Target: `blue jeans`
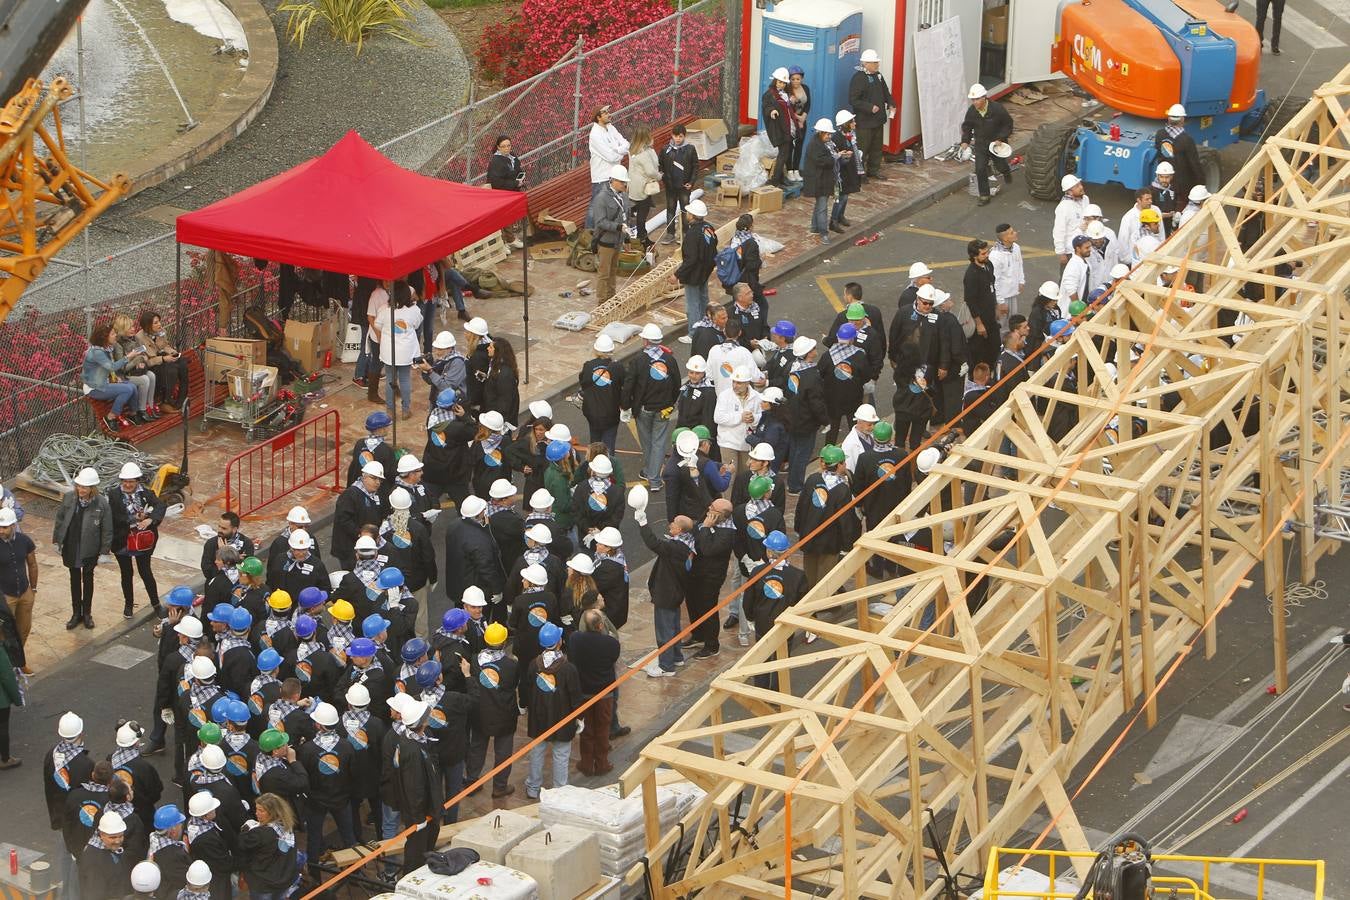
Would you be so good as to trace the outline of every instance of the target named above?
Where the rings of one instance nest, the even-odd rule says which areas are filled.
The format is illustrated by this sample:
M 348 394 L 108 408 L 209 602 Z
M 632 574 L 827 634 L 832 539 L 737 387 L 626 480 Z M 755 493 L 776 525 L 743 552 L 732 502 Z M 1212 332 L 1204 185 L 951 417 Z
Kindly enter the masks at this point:
M 805 434 L 789 434 L 788 474 L 788 490 L 792 493 L 799 493 L 803 488 L 806 469 L 812 459 L 814 452 L 816 435 L 813 431 Z
M 828 228 L 831 196 L 815 196 L 811 220 L 810 231 L 828 239 Z
M 662 486 L 662 467 L 674 422 L 674 417 L 662 419 L 659 411 L 641 410 L 634 415 L 642 452 L 643 465 L 641 474 L 648 479 L 650 489 L 660 490 Z
M 124 382 L 111 382 L 100 388 L 92 388 L 87 395 L 95 400 L 112 400 L 111 415 L 120 415 L 128 404 L 135 398 L 136 388 L 132 383 Z
M 464 290 L 469 289 L 469 283 L 457 269 L 448 269 L 445 273 L 446 284 L 453 302 L 457 311 L 465 311 L 464 296 Z
M 706 307 L 709 302 L 709 290 L 706 281 L 699 285 L 684 285 L 688 333 L 692 336 L 694 325 L 702 319 L 706 311 Z
M 389 413 L 393 415 L 395 408 L 394 384 L 396 376 L 402 395 L 402 408 L 406 412 L 411 409 L 412 396 L 411 365 L 385 365 L 386 385 L 386 403 Z
M 680 607 L 669 609 L 654 607 L 653 612 L 655 636 L 658 647 L 663 646 L 679 633 L 681 626 Z M 658 664 L 664 671 L 674 671 L 678 663 L 683 661 L 683 654 L 677 644 L 661 652 L 658 658 Z
M 615 453 L 616 447 L 618 429 L 618 425 L 616 424 L 605 428 L 598 429 L 593 426 L 589 427 L 589 436 L 592 443 L 598 442 L 603 443 L 611 457 Z
M 594 205 L 595 199 L 600 192 L 609 184 L 608 180 L 591 184 L 590 203 L 589 201 L 583 227 L 587 229 L 593 229 L 595 224 L 594 213 Z
M 370 355 L 367 340 L 369 328 L 367 321 L 358 322 L 360 329 L 359 353 L 355 365 L 354 378 L 366 378 L 370 362 Z
M 845 214 L 849 198 L 848 194 L 841 193 L 833 205 L 833 208 L 830 215 L 830 222 L 837 223 Z
M 540 791 L 543 786 L 545 754 L 551 755 L 551 765 L 553 785 L 554 789 L 568 785 L 571 745 L 570 741 L 546 740 L 530 748 L 528 759 L 529 767 L 525 783 L 526 795 L 531 799 L 538 799 Z

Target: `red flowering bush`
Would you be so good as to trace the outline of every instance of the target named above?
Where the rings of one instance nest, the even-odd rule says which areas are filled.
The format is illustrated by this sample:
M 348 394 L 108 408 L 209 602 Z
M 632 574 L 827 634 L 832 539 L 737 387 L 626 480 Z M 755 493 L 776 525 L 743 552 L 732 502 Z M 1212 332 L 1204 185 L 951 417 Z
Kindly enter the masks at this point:
M 591 3 L 580 0 L 525 0 L 519 13 L 484 30 L 480 40 L 478 59 L 484 75 L 496 80 L 514 83 L 545 70 L 574 48 L 578 37 L 582 38 L 586 49 L 598 47 L 669 15 L 672 10 L 667 0 L 614 0 L 608 3 Z

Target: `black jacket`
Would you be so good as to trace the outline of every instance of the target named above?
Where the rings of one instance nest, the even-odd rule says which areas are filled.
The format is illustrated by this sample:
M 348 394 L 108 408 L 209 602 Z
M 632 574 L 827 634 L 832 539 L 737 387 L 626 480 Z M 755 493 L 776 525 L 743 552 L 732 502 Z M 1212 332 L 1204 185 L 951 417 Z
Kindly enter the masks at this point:
M 807 589 L 804 571 L 788 565 L 765 573 L 763 577 L 746 589 L 743 599 L 742 613 L 754 623 L 756 634 L 762 637 L 771 630 L 780 614 L 803 597 Z M 757 573 L 765 567 L 762 563 L 751 574 Z
M 696 552 L 691 572 L 691 585 L 707 598 L 715 599 L 728 574 L 728 565 L 732 556 L 736 539 L 736 529 L 732 527 L 707 527 L 700 522 L 694 531 Z
M 973 105 L 968 106 L 961 126 L 961 141 L 974 147 L 981 146 L 987 147 L 989 143 L 996 141 L 1005 141 L 1011 136 L 1013 129 L 1012 119 L 1002 104 L 989 99 L 985 113 L 981 115 Z
M 446 566 L 445 591 L 452 605 L 458 605 L 464 589 L 471 585 L 479 587 L 489 599 L 504 592 L 505 572 L 496 542 L 486 526 L 474 521 L 455 518 L 449 524 L 446 534 Z
M 373 499 L 358 486 L 354 484 L 344 490 L 335 504 L 330 551 L 350 571 L 354 557 L 354 545 L 359 535 L 361 526 L 368 524 L 379 525 L 390 512 L 387 500 L 382 492 Z
M 350 730 L 340 722 L 341 732 L 353 752 L 351 769 L 353 774 L 352 789 L 354 797 L 373 799 L 379 797 L 382 763 L 380 755 L 389 726 L 380 718 L 372 714 L 367 719 L 363 728 Z
M 681 249 L 682 256 L 680 264 L 675 273 L 677 280 L 684 285 L 704 285 L 716 267 L 716 255 L 718 251 L 718 240 L 715 228 L 704 219 L 693 218 L 685 228 Z
M 753 299 L 750 308 L 742 309 L 733 302 L 727 305 L 728 314 L 739 321 L 741 325 L 741 333 L 738 340 L 741 345 L 753 351 L 757 346 L 757 342 L 763 339 L 767 336 L 770 325 L 763 307 Z M 748 246 L 756 246 L 755 241 L 751 240 L 737 246 L 738 249 Z
M 490 514 L 488 520 L 488 530 L 497 546 L 499 557 L 504 567 L 508 566 L 523 554 L 525 547 L 525 526 L 523 517 L 514 509 L 509 509 Z
M 867 313 L 866 325 L 858 328 L 855 344 L 863 350 L 867 360 L 867 372 L 868 380 L 875 380 L 881 373 L 886 362 L 888 340 L 879 309 L 867 303 L 864 308 Z M 823 346 L 828 347 L 838 343 L 837 331 L 839 327 L 847 322 L 845 312 L 840 312 L 822 342 Z
M 217 821 L 223 829 L 235 832 L 247 818 L 247 811 L 237 788 L 226 778 L 206 784 L 200 784 L 190 780 L 186 793 L 189 797 L 193 794 L 204 790 L 212 794 L 220 803 L 217 813 Z
M 569 638 L 567 645 L 567 657 L 575 667 L 578 675 L 581 694 L 585 699 L 596 695 L 613 683 L 615 676 L 615 667 L 621 654 L 621 646 L 617 638 L 602 632 L 578 631 Z
M 350 485 L 360 477 L 362 467 L 369 461 L 379 461 L 385 469 L 386 481 L 394 477 L 396 470 L 396 461 L 394 449 L 386 440 L 381 439 L 371 449 L 366 441 L 372 440 L 368 437 L 357 439 L 352 448 L 346 476 L 346 484 Z
M 66 849 L 68 853 L 78 859 L 90 837 L 104 807 L 108 801 L 108 793 L 105 785 L 99 790 L 90 789 L 85 782 L 72 787 L 65 797 L 62 832 Z
M 588 480 L 584 479 L 578 481 L 573 490 L 572 506 L 574 519 L 579 534 L 584 535 L 592 529 L 598 529 L 608 526 L 619 527 L 624 517 L 624 486 L 611 478 L 607 490 L 602 494 L 594 494 Z
M 428 583 L 435 584 L 438 580 L 437 562 L 429 531 L 426 525 L 411 517 L 408 524 L 410 542 L 407 547 L 400 547 L 394 542 L 392 534 L 386 534 L 383 552 L 387 553 L 389 558 L 388 565 L 399 568 L 405 576 L 405 583 L 408 590 L 416 592 Z
M 706 325 L 701 321 L 694 323 L 691 329 L 691 355 L 702 356 L 706 361 L 709 351 L 726 340 L 724 333 L 718 327 Z
M 973 317 L 982 321 L 991 340 L 996 340 L 1000 332 L 997 317 L 997 299 L 995 295 L 995 278 L 992 263 L 980 266 L 971 261 L 963 277 L 963 296 Z
M 250 893 L 280 893 L 290 888 L 298 873 L 295 845 L 293 841 L 284 843 L 272 827 L 260 825 L 241 833 L 235 855 L 235 866 L 247 882 Z
M 130 859 L 126 851 L 113 852 L 105 849 L 88 848 L 80 857 L 78 869 L 80 897 L 89 900 L 111 900 L 125 896 L 129 891 L 129 873 L 136 860 Z
M 175 900 L 179 891 L 185 887 L 187 872 L 192 860 L 187 848 L 182 842 L 165 846 L 154 854 L 152 861 L 159 867 L 161 879 L 160 886 L 154 895 L 161 900 Z
M 620 402 L 623 391 L 625 373 L 621 365 L 611 358 L 598 357 L 587 361 L 580 371 L 578 383 L 582 399 L 582 415 L 593 429 L 602 430 L 619 424 Z
M 613 559 L 597 560 L 593 577 L 600 595 L 604 598 L 605 613 L 616 629 L 623 627 L 629 616 L 629 607 L 630 577 L 627 568 Z
M 672 351 L 664 345 L 659 345 L 659 358 L 653 359 L 645 348 L 635 354 L 629 365 L 623 388 L 622 408 L 636 414 L 643 411 L 657 411 L 674 407 L 680 386 L 681 370 Z
M 348 807 L 355 792 L 355 751 L 340 733 L 333 732 L 336 742 L 331 750 L 325 752 L 315 740 L 307 742 L 297 750 L 297 761 L 306 771 L 308 778 L 307 798 L 309 803 L 330 811 L 337 811 Z
M 305 560 L 293 564 L 288 560 L 283 560 L 276 582 L 269 582 L 273 587 L 287 591 L 292 598 L 297 598 L 306 587 L 316 587 L 326 592 L 330 589 L 330 579 L 325 565 L 314 548 Z
M 115 776 L 129 781 L 133 789 L 133 804 L 138 816 L 148 830 L 152 826 L 154 810 L 163 794 L 163 783 L 158 771 L 151 762 L 141 756 L 137 756 L 122 767 L 114 771 Z
M 887 120 L 887 110 L 896 106 L 885 78 L 880 72 L 870 75 L 862 69 L 857 69 L 852 76 L 849 85 L 849 103 L 854 114 L 857 128 L 874 128 L 884 126 Z M 871 110 L 873 106 L 880 107 L 876 113 Z
M 495 151 L 489 159 L 487 178 L 490 187 L 497 190 L 518 191 L 522 190 L 524 172 L 518 156 L 514 154 L 504 154 Z
M 487 410 L 494 410 L 501 413 L 507 423 L 516 423 L 519 418 L 520 408 L 519 377 L 516 371 L 508 366 L 501 365 L 494 359 L 483 385 L 482 409 Z
M 515 733 L 520 707 L 519 682 L 520 666 L 515 658 L 507 654 L 482 666 L 477 677 L 469 685 L 469 694 L 476 699 L 478 720 L 482 733 L 490 737 Z
M 911 486 L 910 472 L 908 466 L 902 466 L 887 474 L 889 465 L 903 458 L 905 451 L 892 445 L 889 449 L 867 449 L 859 456 L 854 470 L 853 487 L 855 495 L 859 495 L 877 481 L 884 479 L 884 483 L 867 495 L 860 503 L 868 528 L 876 527 L 908 494 Z
M 806 479 L 795 510 L 793 526 L 799 538 L 806 536 L 852 500 L 853 493 L 846 479 L 830 490 L 825 487 L 822 473 L 816 471 Z M 855 507 L 845 512 L 828 527 L 811 539 L 804 552 L 826 554 L 837 554 L 850 548 L 861 535 L 861 524 Z
M 281 584 L 281 574 L 289 554 L 289 547 L 288 542 L 289 532 L 283 531 L 270 542 L 267 549 L 266 564 L 266 584 L 275 587 Z M 323 556 L 319 541 L 316 535 L 306 529 L 313 541 L 313 546 L 311 550 L 311 559 L 316 560 Z M 292 595 L 294 600 L 297 595 Z
M 799 435 L 813 432 L 828 421 L 829 413 L 826 403 L 823 381 L 818 365 L 808 365 L 787 375 L 785 397 L 787 425 L 790 433 Z
M 777 91 L 771 83 L 760 99 L 760 117 L 765 127 L 766 136 L 771 144 L 776 147 L 783 147 L 791 141 L 790 125 L 786 113 L 781 106 Z M 777 112 L 776 116 L 771 114 Z
M 111 513 L 112 527 L 112 539 L 111 548 L 113 553 L 120 555 L 126 552 L 127 539 L 132 527 L 120 485 L 115 485 L 106 493 Z M 134 493 L 144 510 L 144 515 L 151 520 L 149 530 L 157 536 L 159 528 L 165 514 L 166 506 L 148 487 L 140 486 Z
M 868 381 L 869 363 L 865 350 L 855 344 L 853 353 L 838 363 L 834 362 L 831 352 L 822 352 L 818 364 L 828 414 L 831 420 L 836 420 L 842 416 L 850 416 L 862 401 L 864 384 Z
M 716 391 L 706 378 L 698 383 L 686 382 L 681 386 L 677 402 L 676 427 L 694 428 L 699 425 L 704 425 L 715 438 L 716 428 L 713 420 L 716 404 Z
M 211 893 L 212 900 L 229 900 L 232 896 L 231 878 L 234 868 L 234 863 L 229 838 L 218 825 L 198 835 L 188 847 L 192 861 L 205 861 L 212 872 Z
M 429 819 L 438 822 L 444 799 L 439 767 L 436 761 L 434 747 L 430 741 L 423 742 L 407 737 L 397 737 L 397 767 L 395 777 L 399 802 L 400 819 L 404 827 L 421 824 Z
M 426 472 L 425 480 L 440 489 L 453 492 L 452 487 L 459 486 L 464 492 L 454 496 L 462 496 L 468 493 L 467 487 L 470 475 L 469 446 L 476 432 L 476 425 L 468 419 L 457 418 L 446 422 L 435 429 L 438 434 L 435 440 L 429 430 L 422 459 Z
M 858 158 L 854 157 L 840 157 L 839 164 L 839 181 L 841 194 L 847 195 L 859 192 L 862 187 L 862 176 L 858 169 Z M 838 151 L 842 153 L 853 150 L 853 145 L 843 132 L 836 131 L 831 139 Z
M 431 704 L 431 714 L 428 720 L 427 734 L 435 739 L 432 749 L 442 770 L 463 761 L 467 752 L 469 723 L 476 718 L 477 699 L 464 692 L 450 689 L 446 687 L 437 702 Z M 432 698 L 428 692 L 420 692 L 419 698 L 428 703 Z
M 1169 136 L 1165 126 L 1155 132 L 1155 146 L 1158 160 L 1171 162 L 1174 168 L 1173 186 L 1176 193 L 1178 208 L 1184 208 L 1191 188 L 1198 184 L 1205 184 L 1205 176 L 1195 140 L 1185 129 L 1174 138 Z
M 517 594 L 512 603 L 507 625 L 512 635 L 512 652 L 521 667 L 525 667 L 540 652 L 539 629 L 545 622 L 558 622 L 558 605 L 556 597 L 546 589 Z M 520 685 L 521 697 L 528 697 L 530 686 L 527 682 Z
M 543 657 L 535 657 L 527 667 L 523 689 L 527 683 L 530 687 L 525 705 L 527 712 L 527 733 L 530 738 L 537 737 L 573 713 L 583 700 L 577 668 L 561 653 L 549 666 L 543 665 Z M 574 719 L 553 733 L 547 740 L 551 742 L 570 742 L 576 734 L 578 722 Z
M 649 524 L 640 526 L 640 533 L 643 541 L 656 557 L 649 574 L 648 588 L 653 605 L 661 609 L 678 609 L 685 600 L 693 565 L 694 552 L 682 542 L 666 535 L 657 535 Z
M 296 810 L 303 809 L 300 799 L 308 789 L 308 774 L 298 761 L 280 766 L 275 766 L 259 779 L 259 793 L 274 793 L 286 800 Z M 222 797 L 222 809 L 227 804 Z M 240 847 L 244 847 L 244 842 L 241 838 Z M 292 741 L 297 740 L 292 735 Z
M 747 556 L 757 563 L 765 560 L 764 539 L 770 532 L 777 530 L 788 533 L 783 509 L 778 506 L 771 506 L 752 519 L 748 514 L 745 503 L 738 503 L 733 511 L 733 519 L 736 524 L 736 534 L 734 548 L 736 562 L 743 576 L 748 576 L 754 567 L 748 568 L 741 563 L 741 558 Z
M 67 763 L 61 772 L 56 771 L 51 749 L 44 755 L 43 784 L 51 831 L 59 831 L 63 829 L 65 821 L 65 802 L 69 789 L 90 780 L 94 764 L 87 750 L 82 751 Z
M 217 572 L 216 558 L 220 543 L 220 536 L 212 536 L 204 545 L 200 563 L 200 567 L 204 577 L 209 582 Z M 256 548 L 254 542 L 242 533 L 238 533 L 237 537 L 240 548 L 241 558 L 246 558 L 254 555 Z
M 836 186 L 837 174 L 834 158 L 819 133 L 811 132 L 808 136 L 800 173 L 802 180 L 802 196 L 807 197 L 827 197 L 833 194 Z
M 659 163 L 663 181 L 667 190 L 678 192 L 690 189 L 697 181 L 699 165 L 697 150 L 687 141 L 678 147 L 669 143 L 659 153 Z
M 757 475 L 748 468 L 737 472 L 734 477 L 728 498 L 735 508 L 740 508 L 750 500 L 748 488 L 749 482 Z M 768 497 L 779 510 L 786 510 L 787 495 L 785 479 L 776 476 L 771 470 L 765 477 L 769 477 L 775 483 Z M 780 465 L 785 465 L 786 459 L 775 461 Z

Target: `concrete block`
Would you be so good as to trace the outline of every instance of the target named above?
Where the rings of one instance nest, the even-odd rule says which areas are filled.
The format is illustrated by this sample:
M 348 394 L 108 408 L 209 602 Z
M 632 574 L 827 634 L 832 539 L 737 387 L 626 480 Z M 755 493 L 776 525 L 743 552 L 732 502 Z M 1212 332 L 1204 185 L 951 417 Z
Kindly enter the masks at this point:
M 598 839 L 595 834 L 582 828 L 562 825 L 552 825 L 520 841 L 507 855 L 507 865 L 533 877 L 539 885 L 541 900 L 569 900 L 586 894 L 602 880 Z
M 505 864 L 508 853 L 523 840 L 539 831 L 543 827 L 538 819 L 526 817 L 506 810 L 499 810 L 482 817 L 459 832 L 451 841 L 451 848 L 471 848 L 479 854 L 480 859 L 498 864 Z

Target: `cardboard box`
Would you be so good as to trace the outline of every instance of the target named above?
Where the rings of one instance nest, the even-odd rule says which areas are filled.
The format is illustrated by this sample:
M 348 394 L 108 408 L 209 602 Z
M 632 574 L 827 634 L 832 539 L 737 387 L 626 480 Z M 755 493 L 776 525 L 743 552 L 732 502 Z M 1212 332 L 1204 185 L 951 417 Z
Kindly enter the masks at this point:
M 783 206 L 784 197 L 782 189 L 775 186 L 763 186 L 750 191 L 750 212 L 755 213 L 764 213 L 781 210 Z
M 251 363 L 258 366 L 266 364 L 266 341 L 259 339 L 217 338 L 207 338 L 203 359 L 206 376 L 209 382 L 218 382 L 224 379 L 224 370 L 244 367 Z
M 1004 47 L 1007 43 L 1009 7 L 1005 5 L 984 10 L 982 26 L 982 39 L 985 43 Z
M 286 322 L 284 333 L 284 350 L 307 372 L 313 372 L 323 368 L 324 355 L 328 352 L 334 350 L 336 343 L 336 322 L 330 318 L 316 322 L 303 322 L 292 320 Z
M 739 160 L 740 153 L 739 148 L 732 148 L 718 155 L 716 161 L 716 172 L 720 174 L 734 174 L 735 167 Z
M 696 148 L 699 160 L 708 160 L 727 150 L 727 129 L 721 119 L 698 119 L 687 125 L 687 141 Z

